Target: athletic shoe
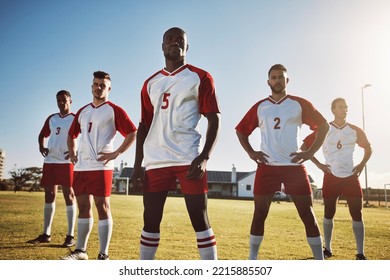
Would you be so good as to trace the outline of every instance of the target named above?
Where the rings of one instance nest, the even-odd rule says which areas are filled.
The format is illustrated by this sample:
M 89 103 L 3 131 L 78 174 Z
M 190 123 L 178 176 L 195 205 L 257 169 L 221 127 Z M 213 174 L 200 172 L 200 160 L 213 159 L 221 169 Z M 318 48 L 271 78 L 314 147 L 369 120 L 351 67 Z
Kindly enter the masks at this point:
M 66 256 L 59 258 L 62 260 L 88 260 L 88 256 L 86 252 L 87 251 L 79 250 L 81 249 L 77 249 L 73 251 L 72 251 Z
M 109 256 L 107 254 L 99 253 L 97 259 L 98 260 L 109 260 Z
M 27 243 L 33 244 L 48 243 L 52 240 L 51 239 L 50 235 L 48 235 L 44 233 L 41 235 L 40 235 L 36 238 L 32 240 L 27 241 Z
M 324 251 L 323 252 L 325 260 L 326 259 L 331 258 L 333 256 L 332 252 L 327 249 L 324 247 Z
M 363 254 L 356 254 L 356 260 L 367 260 L 366 256 Z
M 67 235 L 63 244 L 62 247 L 71 247 L 75 245 L 75 241 L 73 236 Z

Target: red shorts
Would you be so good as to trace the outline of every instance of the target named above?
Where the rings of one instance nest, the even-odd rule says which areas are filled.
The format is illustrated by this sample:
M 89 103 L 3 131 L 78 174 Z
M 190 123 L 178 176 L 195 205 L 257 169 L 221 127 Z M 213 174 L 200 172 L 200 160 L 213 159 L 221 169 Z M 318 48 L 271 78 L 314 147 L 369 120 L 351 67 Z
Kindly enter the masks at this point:
M 303 165 L 293 166 L 272 166 L 263 164 L 259 164 L 257 169 L 255 178 L 254 187 L 254 195 L 269 195 L 281 190 L 281 185 L 284 183 L 285 193 L 293 196 L 296 195 L 310 195 L 312 191 L 310 183 L 306 169 Z
M 83 194 L 88 194 L 99 197 L 107 197 L 111 195 L 112 184 L 113 174 L 113 170 L 99 170 L 95 171 L 74 171 L 74 182 L 73 186 L 74 190 L 76 196 Z
M 59 185 L 68 187 L 72 186 L 73 182 L 73 173 L 74 165 L 69 163 L 62 164 L 44 163 L 43 168 L 43 173 L 40 184 L 44 187 L 49 186 Z
M 363 197 L 361 186 L 359 181 L 358 176 L 354 175 L 344 178 L 337 177 L 330 173 L 325 173 L 323 180 L 323 187 L 322 192 L 324 198 L 336 198 L 342 195 L 348 197 Z
M 189 180 L 185 177 L 188 170 L 190 166 L 172 166 L 174 167 L 169 167 L 147 170 L 145 173 L 145 179 L 144 192 L 154 192 L 171 191 L 176 190 L 177 180 L 178 180 L 183 194 L 203 194 L 208 192 L 207 177 L 207 173 L 205 173 L 202 179 L 196 180 Z

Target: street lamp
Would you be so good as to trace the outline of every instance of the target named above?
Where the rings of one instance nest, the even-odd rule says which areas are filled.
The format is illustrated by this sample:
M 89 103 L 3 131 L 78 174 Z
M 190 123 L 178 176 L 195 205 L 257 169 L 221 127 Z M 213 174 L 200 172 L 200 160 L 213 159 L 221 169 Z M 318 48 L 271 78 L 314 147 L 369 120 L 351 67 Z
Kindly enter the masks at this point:
M 371 86 L 371 84 L 365 84 L 365 85 L 361 87 L 362 103 L 362 109 L 363 127 L 364 132 L 365 130 L 365 125 L 364 108 L 364 89 Z M 367 167 L 367 162 L 364 168 L 365 170 L 365 184 L 366 194 L 365 192 L 366 201 L 365 205 L 368 206 L 369 204 L 369 197 L 368 188 Z

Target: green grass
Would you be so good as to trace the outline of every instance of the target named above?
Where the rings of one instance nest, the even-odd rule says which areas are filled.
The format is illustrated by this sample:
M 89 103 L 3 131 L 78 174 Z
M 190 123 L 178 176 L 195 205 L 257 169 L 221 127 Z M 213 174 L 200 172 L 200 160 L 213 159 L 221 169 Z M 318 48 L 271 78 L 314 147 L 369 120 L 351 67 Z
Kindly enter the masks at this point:
M 48 244 L 38 245 L 27 244 L 26 241 L 33 238 L 42 233 L 44 192 L 38 192 L 30 193 L 26 192 L 0 192 L 0 260 L 56 260 L 67 253 L 69 249 L 61 248 L 67 229 L 65 206 L 61 192 L 58 197 L 52 231 L 52 242 Z M 209 218 L 217 239 L 219 260 L 244 260 L 248 258 L 249 229 L 252 217 L 253 201 L 213 199 L 209 199 Z M 311 259 L 312 255 L 306 240 L 303 226 L 292 202 L 272 203 L 269 216 L 266 222 L 265 237 L 260 251 L 261 259 L 280 260 Z M 199 259 L 196 243 L 196 239 L 188 217 L 183 198 L 177 197 L 169 197 L 166 204 L 163 221 L 161 227 L 161 237 L 160 244 L 157 254 L 157 259 L 172 260 L 192 260 Z M 109 251 L 111 259 L 116 260 L 138 259 L 139 253 L 139 238 L 143 224 L 142 219 L 142 196 L 113 195 L 111 199 L 112 211 L 114 222 L 114 229 Z M 363 209 L 366 229 L 365 251 L 369 259 L 376 260 L 390 260 L 390 209 L 372 207 Z M 348 208 L 343 204 L 339 204 L 336 212 L 333 246 L 334 260 L 350 260 L 354 258 L 356 248 Z M 89 239 L 88 252 L 91 258 L 97 256 L 99 246 L 97 234 L 97 215 L 94 209 L 95 220 L 94 227 Z M 315 202 L 314 209 L 322 229 L 323 204 Z

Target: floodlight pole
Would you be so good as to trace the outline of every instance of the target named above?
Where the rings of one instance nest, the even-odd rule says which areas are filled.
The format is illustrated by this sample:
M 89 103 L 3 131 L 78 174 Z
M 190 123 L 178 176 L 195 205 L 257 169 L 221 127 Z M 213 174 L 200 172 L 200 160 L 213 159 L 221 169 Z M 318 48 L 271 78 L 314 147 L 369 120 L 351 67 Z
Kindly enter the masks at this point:
M 364 132 L 365 130 L 365 124 L 364 107 L 364 89 L 371 86 L 371 84 L 365 84 L 365 85 L 361 87 L 362 105 L 362 111 L 363 127 Z M 365 170 L 365 190 L 366 188 L 365 196 L 366 200 L 365 205 L 368 206 L 369 204 L 369 199 L 368 186 L 367 169 L 367 163 L 366 163 L 364 168 Z

